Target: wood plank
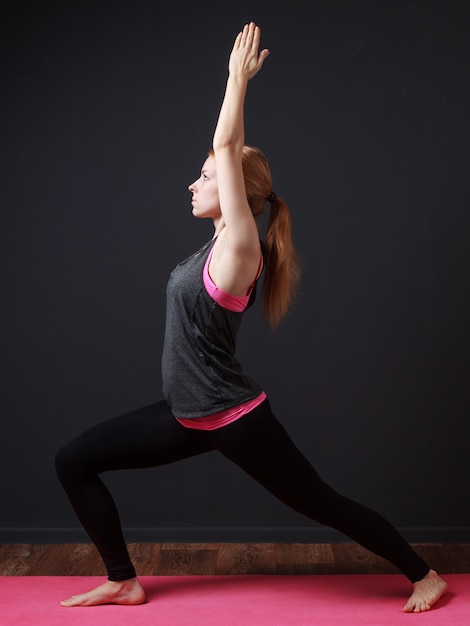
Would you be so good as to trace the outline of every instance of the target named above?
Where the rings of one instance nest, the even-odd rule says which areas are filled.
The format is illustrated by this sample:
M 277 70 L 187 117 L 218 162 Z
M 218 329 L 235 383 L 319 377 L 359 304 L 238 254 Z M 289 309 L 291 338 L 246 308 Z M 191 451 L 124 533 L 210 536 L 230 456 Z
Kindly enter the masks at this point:
M 365 574 L 370 573 L 391 574 L 395 574 L 399 572 L 397 568 L 387 561 L 369 551 L 358 544 L 350 543 L 331 544 L 334 561 L 334 573 L 339 574 Z
M 208 575 L 213 574 L 216 568 L 217 554 L 217 547 L 215 550 L 212 544 L 167 544 L 161 549 L 159 561 L 155 568 L 154 575 Z
M 137 573 L 138 576 L 155 575 L 158 569 L 161 556 L 161 544 L 149 543 L 134 543 L 128 545 L 129 554 Z
M 333 552 L 330 544 L 313 544 L 285 543 L 283 544 L 276 544 L 274 548 L 276 568 L 276 574 L 289 575 L 327 574 L 331 573 L 335 573 L 335 566 Z
M 216 575 L 270 574 L 276 574 L 276 568 L 274 544 L 270 543 L 258 544 L 252 544 L 245 543 L 241 544 L 220 544 L 217 561 L 216 571 Z
M 470 543 L 468 544 L 440 544 L 441 549 L 445 552 L 447 558 L 446 562 L 446 566 L 450 571 L 446 573 L 451 573 L 450 570 L 455 573 L 469 573 L 470 555 Z
M 42 551 L 40 547 L 28 544 L 10 544 L 0 546 L 0 559 L 2 575 L 9 576 L 27 576 L 37 569 L 35 566 Z
M 465 573 L 469 566 L 470 560 L 470 544 L 457 544 L 451 547 L 451 544 L 412 544 L 417 553 L 434 569 L 442 574 L 449 573 Z

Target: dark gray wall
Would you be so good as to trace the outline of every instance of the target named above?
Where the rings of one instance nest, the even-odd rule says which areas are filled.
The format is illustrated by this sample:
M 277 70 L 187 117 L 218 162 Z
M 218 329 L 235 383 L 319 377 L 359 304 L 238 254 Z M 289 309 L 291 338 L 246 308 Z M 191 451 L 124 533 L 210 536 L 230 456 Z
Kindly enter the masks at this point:
M 210 224 L 192 219 L 187 186 L 196 176 L 209 146 L 222 96 L 231 41 L 244 22 L 253 19 L 263 25 L 263 44 L 273 52 L 251 86 L 247 106 L 247 142 L 262 147 L 272 162 L 275 192 L 289 200 L 293 212 L 295 241 L 303 259 L 303 285 L 295 307 L 280 331 L 274 335 L 263 327 L 259 306 L 246 319 L 239 355 L 268 392 L 275 411 L 324 478 L 340 490 L 381 511 L 413 539 L 470 540 L 469 457 L 469 233 L 469 71 L 468 2 L 442 1 L 197 2 L 103 1 L 90 2 L 14 3 L 2 16 L 1 117 L 1 408 L 2 412 L 0 538 L 6 541 L 57 541 L 83 538 L 53 471 L 54 452 L 64 442 L 94 423 L 161 398 L 160 360 L 166 279 L 173 265 L 211 236 Z M 158 470 L 127 472 L 107 477 L 120 507 L 129 539 L 178 539 L 330 540 L 336 537 L 282 506 L 225 460 L 211 455 Z

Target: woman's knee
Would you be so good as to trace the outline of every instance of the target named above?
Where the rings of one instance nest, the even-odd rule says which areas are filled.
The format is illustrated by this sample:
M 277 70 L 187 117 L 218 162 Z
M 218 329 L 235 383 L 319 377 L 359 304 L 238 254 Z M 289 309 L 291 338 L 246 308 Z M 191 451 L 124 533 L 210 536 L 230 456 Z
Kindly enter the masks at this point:
M 54 459 L 56 472 L 61 482 L 64 483 L 74 475 L 78 466 L 78 458 L 73 440 L 61 447 L 57 452 Z

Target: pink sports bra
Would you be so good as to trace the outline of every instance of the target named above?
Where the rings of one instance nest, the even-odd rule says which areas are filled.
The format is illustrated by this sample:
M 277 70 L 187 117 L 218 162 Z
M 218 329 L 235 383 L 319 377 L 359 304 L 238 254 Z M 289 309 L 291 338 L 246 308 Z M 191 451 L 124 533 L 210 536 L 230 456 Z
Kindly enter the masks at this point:
M 234 296 L 216 286 L 209 273 L 209 267 L 214 249 L 212 248 L 203 269 L 203 279 L 205 288 L 214 301 L 224 308 L 236 312 L 242 312 L 247 308 L 251 293 L 259 276 L 262 266 L 263 260 L 261 256 L 256 278 L 255 278 L 246 296 Z

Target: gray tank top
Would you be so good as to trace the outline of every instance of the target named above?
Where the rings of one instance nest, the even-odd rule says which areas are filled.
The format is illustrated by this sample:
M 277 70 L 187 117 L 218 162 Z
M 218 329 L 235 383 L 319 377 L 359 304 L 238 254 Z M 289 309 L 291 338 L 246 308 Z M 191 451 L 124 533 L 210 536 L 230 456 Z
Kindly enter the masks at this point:
M 203 268 L 215 240 L 210 240 L 198 251 L 177 266 L 171 274 L 167 288 L 167 304 L 165 334 L 162 361 L 163 393 L 174 415 L 181 418 L 194 418 L 209 415 L 231 408 L 255 398 L 262 392 L 261 387 L 244 374 L 235 354 L 237 333 L 244 314 L 225 309 L 216 303 L 207 292 L 203 282 Z M 255 298 L 255 288 L 250 299 L 250 305 Z

